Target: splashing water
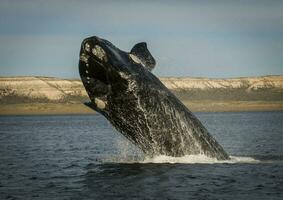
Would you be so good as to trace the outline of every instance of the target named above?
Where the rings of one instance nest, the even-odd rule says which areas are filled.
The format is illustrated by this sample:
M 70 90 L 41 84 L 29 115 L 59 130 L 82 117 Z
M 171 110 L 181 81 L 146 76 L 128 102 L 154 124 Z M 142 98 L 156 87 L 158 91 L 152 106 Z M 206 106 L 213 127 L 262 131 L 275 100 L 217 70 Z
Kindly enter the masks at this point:
M 129 164 L 133 163 L 146 164 L 150 163 L 157 164 L 226 164 L 235 164 L 239 163 L 256 164 L 261 162 L 263 162 L 252 157 L 238 156 L 230 156 L 230 160 L 218 160 L 214 158 L 208 157 L 202 154 L 199 155 L 187 155 L 180 157 L 174 157 L 162 155 L 157 156 L 153 157 L 145 157 L 141 155 L 133 155 L 127 156 L 123 155 L 119 156 L 108 156 L 101 160 L 104 163 L 125 163 Z
M 132 142 L 124 138 L 120 135 L 117 135 L 118 139 L 113 143 L 115 151 L 115 152 L 116 153 L 105 156 L 99 160 L 103 163 L 136 163 L 141 161 L 144 160 L 145 157 L 141 150 L 135 146 Z
M 230 160 L 217 160 L 216 158 L 212 158 L 202 154 L 198 155 L 187 155 L 180 157 L 174 157 L 162 155 L 150 158 L 146 158 L 140 163 L 169 163 L 173 164 L 177 163 L 190 164 L 199 164 L 197 163 L 204 164 L 208 164 L 227 163 L 231 164 L 236 163 L 257 163 L 261 161 L 255 159 L 251 157 L 250 157 L 230 156 Z
M 138 148 L 134 144 L 128 140 L 124 139 L 121 135 L 118 140 L 115 141 L 114 145 L 116 149 L 116 155 L 109 155 L 101 159 L 101 163 L 129 163 L 127 164 L 134 163 L 145 164 L 149 163 L 162 164 L 162 163 L 166 164 L 217 164 L 224 163 L 229 164 L 244 163 L 255 164 L 263 161 L 261 161 L 249 156 L 229 156 L 230 160 L 218 160 L 215 158 L 209 157 L 203 154 L 193 155 L 187 155 L 180 157 L 175 157 L 163 155 L 160 155 L 152 157 L 147 156 Z

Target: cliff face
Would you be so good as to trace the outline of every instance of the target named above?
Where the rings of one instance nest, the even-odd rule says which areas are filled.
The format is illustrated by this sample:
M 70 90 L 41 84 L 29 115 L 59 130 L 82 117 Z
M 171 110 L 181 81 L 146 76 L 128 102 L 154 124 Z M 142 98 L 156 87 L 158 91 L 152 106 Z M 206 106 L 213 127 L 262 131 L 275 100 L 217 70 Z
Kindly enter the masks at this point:
M 80 80 L 70 80 L 54 78 L 44 77 L 10 77 L 8 78 L 0 78 L 0 101 L 3 103 L 16 103 L 25 102 L 23 103 L 32 102 L 64 102 L 80 100 L 86 99 L 87 95 Z
M 244 88 L 248 92 L 252 90 L 265 89 L 276 89 L 283 90 L 283 76 L 264 76 L 260 77 L 246 77 L 242 78 L 220 79 L 198 78 L 191 78 L 187 77 L 181 78 L 170 77 L 166 78 L 159 78 L 169 89 L 176 90 L 189 90 L 198 89 L 202 90 L 219 89 L 235 89 Z
M 166 77 L 160 78 L 162 82 L 182 100 L 242 100 L 247 101 L 251 100 L 266 101 L 283 101 L 283 76 L 265 76 L 261 77 L 222 79 L 194 78 L 186 77 L 182 78 Z M 84 88 L 80 80 L 73 80 L 43 77 L 2 77 L 0 80 L 0 103 L 3 104 L 40 102 L 59 102 L 64 103 L 69 102 L 88 101 L 88 98 Z
M 183 100 L 224 100 L 247 101 L 283 101 L 283 76 L 264 76 L 260 77 L 246 77 L 242 78 L 222 79 L 195 78 L 160 78 L 166 86 L 174 92 L 177 96 Z

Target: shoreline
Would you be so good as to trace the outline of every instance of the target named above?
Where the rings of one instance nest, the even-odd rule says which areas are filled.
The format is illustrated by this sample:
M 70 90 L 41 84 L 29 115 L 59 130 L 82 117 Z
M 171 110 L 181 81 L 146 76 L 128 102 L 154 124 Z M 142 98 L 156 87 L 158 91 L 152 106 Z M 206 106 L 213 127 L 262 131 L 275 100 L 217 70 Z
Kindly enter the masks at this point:
M 75 102 L 77 103 L 31 103 L 9 104 L 0 104 L 0 116 L 15 115 L 66 115 L 95 114 L 96 112 L 83 104 L 84 103 Z M 203 100 L 201 101 L 182 101 L 184 105 L 188 107 L 192 112 L 251 112 L 274 111 L 283 111 L 283 101 L 273 101 L 269 102 L 265 101 L 217 101 Z

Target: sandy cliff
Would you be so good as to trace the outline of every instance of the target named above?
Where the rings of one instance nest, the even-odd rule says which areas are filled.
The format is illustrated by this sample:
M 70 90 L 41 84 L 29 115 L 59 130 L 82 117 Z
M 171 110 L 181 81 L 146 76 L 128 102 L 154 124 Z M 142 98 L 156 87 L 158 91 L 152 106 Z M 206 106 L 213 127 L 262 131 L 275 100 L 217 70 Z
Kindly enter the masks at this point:
M 189 99 L 194 98 L 195 94 L 189 94 L 193 92 L 203 94 L 202 98 L 199 94 L 198 97 L 206 100 L 211 98 L 216 98 L 217 94 L 212 97 L 210 93 L 208 96 L 204 95 L 210 91 L 221 91 L 221 96 L 226 93 L 226 96 L 234 92 L 243 93 L 243 92 L 249 95 L 254 92 L 254 97 L 260 93 L 266 93 L 272 96 L 277 100 L 283 100 L 283 76 L 266 76 L 262 77 L 241 78 L 225 79 L 192 78 L 189 77 L 179 78 L 172 77 L 160 78 L 163 83 L 171 90 Z M 4 77 L 0 79 L 0 101 L 7 103 L 20 102 L 21 100 L 26 101 L 47 101 L 62 102 L 74 100 L 80 100 L 87 99 L 87 95 L 80 80 L 73 80 L 44 77 Z M 13 97 L 19 98 L 12 100 Z M 179 93 L 183 91 L 183 95 Z M 265 100 L 259 98 L 258 100 Z M 261 94 L 261 98 L 264 96 Z M 8 97 L 11 102 L 8 101 Z
M 283 90 L 283 76 L 264 76 L 260 77 L 245 77 L 241 78 L 221 79 L 198 78 L 182 77 L 178 78 L 174 77 L 161 78 L 161 81 L 169 88 L 174 90 L 185 89 L 189 90 L 194 89 L 206 90 L 213 89 L 236 89 L 243 88 L 247 89 L 247 91 L 253 90 L 274 88 L 278 89 Z
M 195 111 L 223 111 L 246 110 L 283 110 L 283 76 L 264 76 L 262 77 L 252 77 L 225 79 L 194 78 L 188 77 L 163 77 L 159 79 L 187 105 Z M 61 109 L 60 113 L 64 113 L 68 109 L 75 113 L 82 109 L 87 112 L 81 103 L 89 100 L 80 80 L 63 79 L 48 77 L 0 77 L 0 114 L 4 113 L 11 108 L 15 109 L 20 107 L 24 104 L 25 108 L 29 107 L 29 109 L 23 113 L 33 110 L 41 110 L 44 106 L 47 113 L 52 109 L 57 111 Z M 72 106 L 68 105 L 67 108 L 62 108 L 67 104 L 73 104 Z M 78 107 L 75 109 L 74 103 Z
M 54 78 L 40 77 L 6 77 L 4 78 L 0 78 L 0 100 L 4 101 L 4 99 L 9 97 L 9 99 L 12 102 L 5 101 L 5 103 L 12 103 L 18 99 L 12 100 L 12 97 L 16 97 L 20 98 L 24 101 L 30 100 L 31 101 L 65 101 L 65 98 L 75 96 L 79 96 L 86 97 L 86 93 L 82 85 L 81 81 L 75 80 L 70 80 Z

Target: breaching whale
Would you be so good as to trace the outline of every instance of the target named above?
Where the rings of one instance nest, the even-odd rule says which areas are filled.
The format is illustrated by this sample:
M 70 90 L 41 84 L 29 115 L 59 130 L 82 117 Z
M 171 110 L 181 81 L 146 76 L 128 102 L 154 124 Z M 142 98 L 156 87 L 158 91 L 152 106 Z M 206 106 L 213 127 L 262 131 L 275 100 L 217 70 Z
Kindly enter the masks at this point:
M 196 155 L 201 154 L 221 160 L 229 159 L 228 155 L 216 140 L 211 136 L 207 130 L 188 108 L 151 72 L 156 63 L 155 60 L 148 50 L 146 43 L 142 42 L 135 45 L 129 53 L 121 50 L 108 41 L 95 36 L 83 40 L 80 51 L 79 68 L 80 77 L 91 101 L 85 104 L 105 116 L 117 130 L 136 145 L 147 155 L 151 156 L 160 155 L 164 155 L 177 157 L 187 155 Z

